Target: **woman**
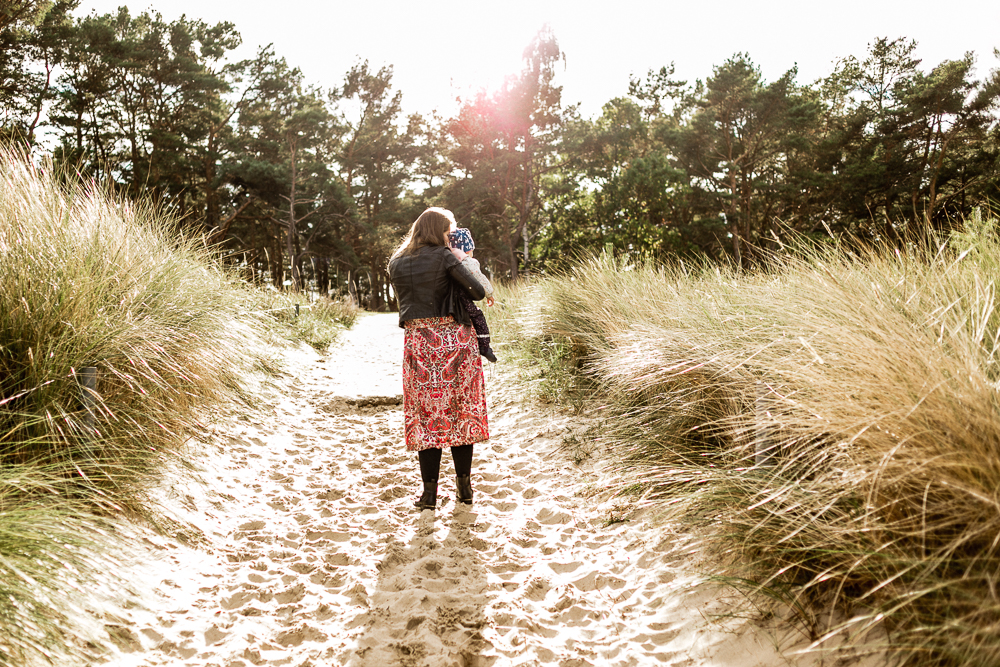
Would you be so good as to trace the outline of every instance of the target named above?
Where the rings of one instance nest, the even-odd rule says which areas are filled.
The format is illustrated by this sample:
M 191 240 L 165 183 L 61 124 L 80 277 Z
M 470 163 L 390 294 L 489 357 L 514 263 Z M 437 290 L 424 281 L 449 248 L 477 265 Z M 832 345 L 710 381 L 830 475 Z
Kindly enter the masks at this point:
M 389 274 L 399 306 L 399 323 L 405 330 L 403 372 L 406 449 L 417 452 L 424 490 L 414 504 L 420 510 L 435 509 L 442 448 L 450 448 L 455 465 L 457 501 L 466 504 L 472 504 L 471 467 L 474 443 L 489 439 L 482 367 L 476 337 L 469 314 L 459 303 L 458 294 L 463 292 L 475 301 L 485 298 L 485 290 L 449 248 L 448 235 L 456 220 L 449 210 L 433 207 L 424 211 L 412 225 L 408 235 L 390 259 Z

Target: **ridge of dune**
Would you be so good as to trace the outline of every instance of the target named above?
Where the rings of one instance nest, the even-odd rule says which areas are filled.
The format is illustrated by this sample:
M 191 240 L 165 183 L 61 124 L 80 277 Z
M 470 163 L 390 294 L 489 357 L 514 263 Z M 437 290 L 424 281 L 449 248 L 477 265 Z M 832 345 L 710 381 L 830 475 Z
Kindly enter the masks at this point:
M 326 356 L 304 347 L 287 352 L 288 371 L 257 407 L 219 418 L 208 441 L 191 444 L 188 467 L 168 471 L 157 493 L 170 531 L 125 524 L 119 528 L 139 547 L 123 573 L 139 596 L 123 591 L 103 620 L 118 649 L 106 663 L 120 666 L 379 665 L 435 666 L 538 665 L 738 665 L 821 665 L 821 655 L 795 653 L 807 643 L 786 627 L 764 625 L 746 614 L 740 595 L 706 583 L 698 573 L 700 555 L 689 536 L 642 519 L 593 492 L 601 486 L 600 472 L 573 466 L 556 448 L 588 427 L 584 418 L 529 404 L 503 366 L 486 368 L 492 440 L 477 445 L 473 468 L 474 504 L 471 508 L 455 504 L 453 469 L 445 454 L 437 512 L 416 512 L 410 504 L 420 481 L 415 455 L 403 448 L 400 367 L 403 339 L 394 314 L 362 316 Z M 881 664 L 871 655 L 857 665 Z

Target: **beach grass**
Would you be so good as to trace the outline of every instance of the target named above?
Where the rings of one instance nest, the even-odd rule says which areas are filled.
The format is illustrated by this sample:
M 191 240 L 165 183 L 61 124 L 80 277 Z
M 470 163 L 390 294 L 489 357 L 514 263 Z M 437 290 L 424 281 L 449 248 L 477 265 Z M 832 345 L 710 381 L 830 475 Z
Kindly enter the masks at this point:
M 100 619 L 88 611 L 93 591 L 109 587 L 119 546 L 106 529 L 111 516 L 155 517 L 156 509 L 145 492 L 188 439 L 203 433 L 214 404 L 254 400 L 248 378 L 275 370 L 273 347 L 276 336 L 326 345 L 354 318 L 353 309 L 343 304 L 314 304 L 295 320 L 281 312 L 298 297 L 274 296 L 240 283 L 212 251 L 180 235 L 178 222 L 150 203 L 129 201 L 29 159 L 22 151 L 0 149 L 0 665 L 85 663 L 108 646 Z
M 926 249 L 857 251 L 833 243 L 805 246 L 774 256 L 765 270 L 742 273 L 728 267 L 658 263 L 604 255 L 582 262 L 568 272 L 500 293 L 506 307 L 492 318 L 497 339 L 530 357 L 547 344 L 566 351 L 558 361 L 572 378 L 563 391 L 579 392 L 585 378 L 592 404 L 603 406 L 601 432 L 594 444 L 607 453 L 617 473 L 613 492 L 630 496 L 638 505 L 654 506 L 703 536 L 716 558 L 715 577 L 738 585 L 756 599 L 775 599 L 796 610 L 819 650 L 831 650 L 825 638 L 849 636 L 842 650 L 887 650 L 904 663 L 924 665 L 995 665 L 1000 659 L 1000 398 L 1000 312 L 997 302 L 1000 221 L 978 214 L 966 221 L 964 230 Z
M 110 540 L 100 516 L 93 513 L 94 507 L 77 498 L 60 472 L 24 466 L 7 466 L 0 474 L 0 665 L 86 664 L 106 649 L 101 621 L 94 613 L 95 589 L 113 590 L 116 550 L 109 549 Z
M 341 332 L 354 325 L 361 309 L 349 298 L 331 298 L 302 293 L 269 291 L 260 293 L 260 310 L 269 316 L 272 327 L 280 337 L 305 343 L 319 351 L 324 353 L 337 338 Z
M 0 158 L 0 395 L 5 446 L 0 452 L 4 464 L 66 464 L 82 485 L 125 497 L 132 482 L 142 477 L 158 452 L 172 449 L 191 425 L 196 406 L 223 397 L 239 396 L 244 371 L 253 367 L 262 329 L 260 321 L 242 314 L 255 307 L 252 294 L 236 286 L 210 254 L 180 237 L 172 221 L 151 206 L 117 199 L 100 190 L 66 182 L 14 153 Z M 83 368 L 96 368 L 96 385 L 92 393 L 81 392 Z

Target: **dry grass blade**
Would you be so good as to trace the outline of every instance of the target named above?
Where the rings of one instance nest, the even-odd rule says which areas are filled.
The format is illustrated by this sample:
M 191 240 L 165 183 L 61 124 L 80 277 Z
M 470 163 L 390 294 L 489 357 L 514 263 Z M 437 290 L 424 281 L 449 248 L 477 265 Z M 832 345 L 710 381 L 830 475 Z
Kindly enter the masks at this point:
M 259 297 L 237 284 L 207 251 L 178 237 L 176 224 L 149 205 L 124 202 L 98 189 L 67 180 L 13 150 L 0 150 L 0 597 L 0 665 L 85 662 L 89 646 L 98 650 L 102 628 L 86 610 L 87 590 L 109 572 L 108 545 L 95 513 L 148 512 L 142 491 L 148 480 L 155 479 L 163 459 L 199 429 L 199 412 L 214 401 L 246 397 L 244 383 L 248 371 L 266 362 L 262 335 L 266 333 L 266 318 L 250 314 L 259 309 Z M 85 367 L 97 368 L 95 391 L 83 392 L 81 371 Z
M 1000 658 L 1000 415 L 997 355 L 1000 327 L 994 282 L 1000 250 L 997 221 L 973 216 L 965 232 L 929 252 L 852 254 L 833 248 L 802 248 L 795 256 L 775 257 L 769 271 L 741 276 L 714 266 L 695 271 L 599 257 L 510 296 L 527 301 L 509 309 L 538 313 L 533 329 L 518 329 L 523 348 L 537 352 L 541 341 L 558 340 L 569 352 L 556 361 L 597 388 L 609 412 L 602 444 L 611 450 L 620 472 L 618 490 L 670 509 L 670 516 L 708 534 L 719 557 L 718 575 L 791 604 L 815 625 L 816 610 L 826 604 L 842 619 L 836 629 L 852 632 L 852 650 L 874 640 L 869 631 L 878 625 L 903 660 L 922 665 L 994 665 Z M 520 326 L 500 318 L 500 334 Z

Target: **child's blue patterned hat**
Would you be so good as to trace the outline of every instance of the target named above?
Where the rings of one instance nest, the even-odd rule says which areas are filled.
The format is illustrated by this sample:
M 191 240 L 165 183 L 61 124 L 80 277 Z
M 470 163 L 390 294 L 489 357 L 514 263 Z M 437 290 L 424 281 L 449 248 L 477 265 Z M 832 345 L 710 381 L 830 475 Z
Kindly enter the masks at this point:
M 475 250 L 475 245 L 470 232 L 467 228 L 459 228 L 449 233 L 449 238 L 450 244 L 453 248 L 460 249 L 467 253 Z

